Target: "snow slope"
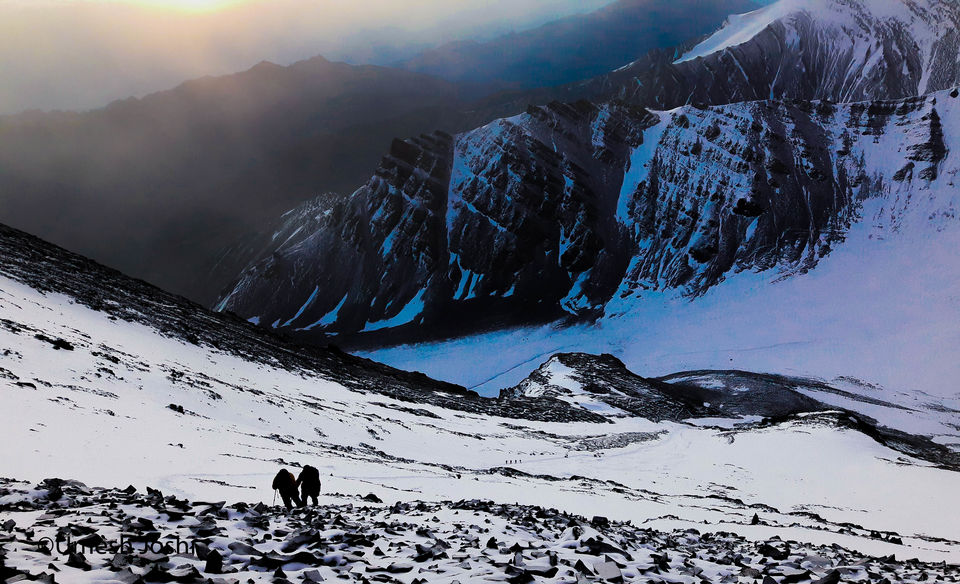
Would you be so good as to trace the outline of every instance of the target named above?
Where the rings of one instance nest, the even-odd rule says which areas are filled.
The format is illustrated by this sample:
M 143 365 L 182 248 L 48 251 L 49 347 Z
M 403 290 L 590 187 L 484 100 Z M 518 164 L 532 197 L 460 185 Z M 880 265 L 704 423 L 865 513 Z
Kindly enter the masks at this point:
M 435 377 L 455 381 L 488 395 L 516 384 L 555 352 L 613 353 L 631 369 L 652 376 L 697 369 L 737 369 L 821 378 L 852 377 L 880 386 L 882 398 L 905 404 L 932 402 L 960 410 L 960 365 L 954 357 L 960 353 L 960 337 L 953 323 L 960 321 L 960 298 L 956 293 L 960 270 L 954 254 L 960 243 L 960 232 L 955 226 L 894 232 L 887 226 L 879 201 L 864 209 L 864 220 L 853 227 L 843 243 L 808 273 L 787 278 L 775 273 L 740 272 L 693 301 L 671 292 L 648 293 L 624 303 L 621 310 L 591 325 L 527 327 L 467 337 L 449 342 L 399 346 L 370 352 L 365 355 L 395 366 L 422 370 Z
M 738 46 L 748 42 L 771 24 L 795 11 L 808 7 L 812 8 L 811 3 L 789 2 L 777 2 L 770 6 L 756 10 L 749 13 L 737 15 L 731 15 L 720 29 L 674 62 L 680 63 L 709 55 L 731 47 Z
M 197 344 L 148 324 L 115 317 L 106 301 L 100 310 L 49 287 L 76 274 L 33 273 L 38 282 L 48 277 L 46 292 L 25 284 L 23 274 L 10 271 L 9 249 L 0 283 L 0 448 L 5 474 L 34 482 L 50 476 L 72 477 L 92 485 L 154 487 L 168 494 L 213 500 L 271 501 L 269 483 L 278 467 L 311 463 L 321 470 L 325 493 L 375 494 L 385 501 L 487 499 L 509 503 L 543 504 L 588 516 L 605 515 L 665 530 L 695 526 L 702 531 L 735 531 L 755 540 L 777 536 L 817 543 L 837 543 L 872 554 L 960 561 L 960 535 L 956 513 L 940 504 L 960 488 L 960 475 L 889 449 L 862 433 L 836 423 L 830 414 L 810 414 L 771 424 L 734 429 L 630 417 L 605 422 L 543 421 L 471 412 L 438 404 L 471 399 L 466 395 L 434 403 L 414 392 L 404 399 L 376 386 L 377 376 L 355 385 L 362 373 L 343 364 L 329 371 L 251 357 L 229 347 L 219 348 L 203 339 Z M 101 276 L 104 291 L 113 291 L 125 281 Z M 903 538 L 903 546 L 888 540 L 893 531 Z M 195 318 L 217 318 L 196 307 Z M 749 526 L 756 512 L 765 525 Z M 153 309 L 145 304 L 138 308 L 145 315 Z

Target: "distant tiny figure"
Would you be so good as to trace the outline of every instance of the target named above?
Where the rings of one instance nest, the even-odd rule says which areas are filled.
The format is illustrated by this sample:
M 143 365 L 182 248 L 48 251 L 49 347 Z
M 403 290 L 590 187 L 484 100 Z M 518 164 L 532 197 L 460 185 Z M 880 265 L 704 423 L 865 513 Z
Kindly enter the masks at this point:
M 305 465 L 302 470 L 295 484 L 300 485 L 301 493 L 302 505 L 306 505 L 308 501 L 308 497 L 312 500 L 314 506 L 318 505 L 318 498 L 321 488 L 321 484 L 319 472 L 315 467 L 309 465 Z
M 286 469 L 281 469 L 275 477 L 273 481 L 272 488 L 280 493 L 282 499 L 285 505 L 288 510 L 292 509 L 294 503 L 301 508 L 304 504 L 299 497 L 297 491 L 297 482 L 293 474 Z

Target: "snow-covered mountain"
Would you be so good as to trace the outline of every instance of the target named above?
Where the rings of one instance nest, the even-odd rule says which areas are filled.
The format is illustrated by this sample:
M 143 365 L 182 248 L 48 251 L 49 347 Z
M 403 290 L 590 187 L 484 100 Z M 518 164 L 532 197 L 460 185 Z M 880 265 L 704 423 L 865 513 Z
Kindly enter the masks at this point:
M 654 51 L 631 64 L 604 76 L 565 88 L 569 96 L 604 100 L 617 97 L 648 107 L 667 109 L 690 103 L 717 104 L 780 98 L 845 102 L 903 98 L 944 90 L 960 84 L 960 6 L 951 0 L 781 0 L 751 13 L 731 16 L 719 31 L 684 52 Z
M 960 163 L 954 143 L 960 136 L 960 99 L 954 90 L 904 100 L 836 105 L 824 102 L 764 101 L 654 112 L 622 104 L 551 104 L 455 137 L 439 134 L 396 143 L 372 180 L 345 202 L 311 215 L 292 214 L 295 224 L 286 225 L 269 256 L 249 267 L 217 307 L 295 335 L 318 338 L 322 332 L 350 334 L 401 327 L 408 340 L 427 328 L 436 334 L 565 317 L 595 317 L 652 291 L 669 290 L 696 296 L 737 272 L 773 270 L 780 276 L 807 271 L 843 241 L 850 226 L 862 219 L 866 201 L 880 206 L 870 221 L 877 233 L 893 233 L 911 221 L 920 230 L 954 224 L 959 201 L 954 182 Z
M 956 412 L 929 404 L 907 407 L 878 399 L 867 385 L 844 392 L 813 382 L 734 372 L 691 372 L 646 382 L 609 357 L 561 354 L 544 364 L 545 383 L 577 393 L 575 382 L 594 395 L 606 384 L 653 407 L 686 402 L 700 413 L 630 416 L 531 389 L 499 399 L 483 399 L 457 388 L 330 351 L 299 348 L 246 323 L 218 315 L 19 232 L 2 227 L 0 233 L 0 420 L 4 474 L 31 482 L 0 481 L 0 573 L 10 578 L 57 569 L 56 581 L 127 579 L 200 581 L 222 568 L 258 582 L 280 578 L 318 580 L 306 573 L 377 575 L 393 563 L 414 574 L 517 576 L 499 564 L 502 547 L 531 570 L 538 564 L 527 548 L 509 549 L 515 538 L 541 546 L 577 548 L 559 555 L 571 563 L 598 550 L 619 557 L 601 542 L 629 547 L 619 569 L 636 575 L 652 568 L 642 541 L 661 541 L 694 527 L 705 537 L 668 548 L 687 558 L 709 548 L 717 532 L 751 555 L 775 537 L 809 543 L 790 546 L 824 556 L 823 564 L 807 567 L 818 578 L 847 565 L 849 554 L 955 562 L 960 556 L 956 512 L 940 504 L 960 487 L 960 476 L 930 456 L 951 451 L 942 443 Z M 122 532 L 139 542 L 189 535 L 222 555 L 222 566 L 209 565 L 191 554 L 43 554 L 36 539 L 57 534 L 114 539 Z M 282 516 L 270 504 L 269 482 L 279 466 L 294 468 L 309 463 L 322 470 L 324 508 Z M 464 527 L 479 521 L 497 541 L 448 563 L 428 535 L 417 532 L 418 548 L 408 541 L 421 526 L 459 543 Z M 789 416 L 762 418 L 772 392 L 804 392 L 820 406 L 798 408 Z M 542 530 L 565 512 L 593 518 L 593 533 L 552 534 Z M 756 573 L 784 575 L 792 555 L 775 542 L 777 561 L 765 560 Z M 883 570 L 919 578 L 918 566 L 888 559 Z M 723 578 L 759 563 L 762 554 L 731 568 L 709 567 Z M 362 536 L 382 530 L 383 551 L 371 553 Z M 683 566 L 660 562 L 659 574 L 690 575 Z M 569 574 L 561 561 L 546 581 L 564 582 Z M 55 475 L 113 488 L 105 490 L 47 478 Z M 818 544 L 839 544 L 852 551 L 837 555 Z M 911 425 L 910 442 L 890 440 Z M 456 510 L 481 514 L 478 520 L 458 517 Z M 402 517 L 427 524 L 408 529 Z M 583 529 L 590 521 L 574 516 L 569 519 Z M 532 513 L 540 523 L 523 522 Z

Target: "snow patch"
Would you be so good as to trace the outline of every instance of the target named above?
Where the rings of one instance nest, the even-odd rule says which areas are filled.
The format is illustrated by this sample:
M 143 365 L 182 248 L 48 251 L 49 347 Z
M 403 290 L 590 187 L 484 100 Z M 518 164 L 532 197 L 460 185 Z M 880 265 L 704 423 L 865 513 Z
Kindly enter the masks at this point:
M 393 317 L 377 321 L 369 322 L 361 332 L 367 332 L 396 327 L 412 322 L 421 315 L 424 309 L 425 305 L 423 298 L 427 289 L 423 289 L 413 298 Z

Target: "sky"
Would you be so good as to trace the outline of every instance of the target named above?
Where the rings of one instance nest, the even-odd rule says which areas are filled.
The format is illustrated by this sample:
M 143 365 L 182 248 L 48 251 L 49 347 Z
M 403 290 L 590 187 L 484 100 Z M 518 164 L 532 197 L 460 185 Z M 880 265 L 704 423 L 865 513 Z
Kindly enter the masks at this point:
M 264 60 L 285 64 L 318 55 L 354 63 L 388 64 L 443 42 L 468 38 L 484 39 L 506 32 L 525 29 L 566 15 L 593 10 L 612 0 L 314 0 L 0 0 L 0 114 L 33 109 L 85 110 L 100 107 L 116 99 L 159 91 L 199 76 L 225 74 L 243 70 Z

